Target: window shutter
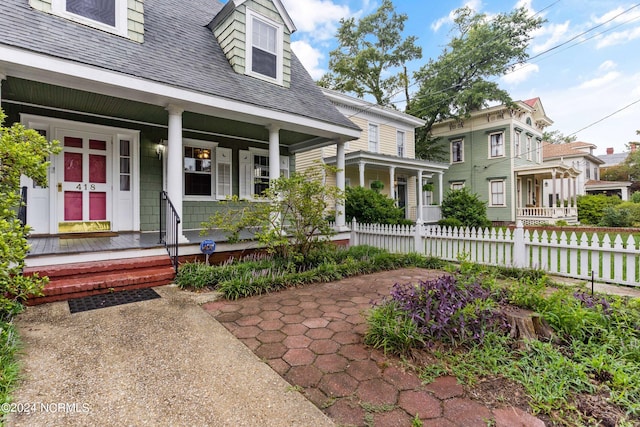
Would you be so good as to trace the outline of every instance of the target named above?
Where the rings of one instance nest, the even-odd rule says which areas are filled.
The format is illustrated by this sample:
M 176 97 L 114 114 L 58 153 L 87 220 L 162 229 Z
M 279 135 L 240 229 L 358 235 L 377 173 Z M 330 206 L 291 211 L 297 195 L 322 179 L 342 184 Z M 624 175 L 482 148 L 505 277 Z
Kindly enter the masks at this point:
M 282 177 L 289 177 L 289 157 L 287 156 L 280 156 L 280 173 Z
M 252 161 L 252 157 L 251 153 L 247 150 L 239 150 L 239 197 L 242 199 L 251 199 L 253 194 L 251 186 L 253 182 L 252 177 L 253 168 Z
M 232 187 L 231 183 L 232 177 L 232 151 L 230 148 L 216 147 L 216 182 L 217 186 L 216 197 L 219 199 L 224 199 L 227 197 L 232 195 Z

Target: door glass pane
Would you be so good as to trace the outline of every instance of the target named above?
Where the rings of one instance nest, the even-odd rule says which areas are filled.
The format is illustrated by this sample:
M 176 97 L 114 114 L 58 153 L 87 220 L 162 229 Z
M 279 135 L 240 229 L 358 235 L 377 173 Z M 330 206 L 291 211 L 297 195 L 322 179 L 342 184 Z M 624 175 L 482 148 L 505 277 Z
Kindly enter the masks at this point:
M 107 177 L 106 168 L 106 156 L 96 155 L 89 155 L 89 181 L 92 183 L 106 183 L 106 175 Z
M 89 196 L 89 220 L 106 220 L 106 192 L 91 192 Z
M 64 152 L 64 180 L 67 182 L 82 182 L 83 159 L 81 153 Z
M 68 136 L 64 138 L 64 145 L 65 147 L 69 147 L 82 148 L 83 144 L 83 142 L 82 138 L 70 137 L 68 137 Z
M 126 157 L 130 156 L 130 142 L 127 140 L 120 140 L 120 155 L 122 156 L 126 156 Z
M 91 140 L 90 139 L 89 144 L 90 149 L 96 150 L 100 150 L 105 151 L 106 149 L 106 141 L 96 140 Z
M 82 203 L 82 192 L 66 191 L 64 195 L 64 221 L 79 221 L 83 220 Z

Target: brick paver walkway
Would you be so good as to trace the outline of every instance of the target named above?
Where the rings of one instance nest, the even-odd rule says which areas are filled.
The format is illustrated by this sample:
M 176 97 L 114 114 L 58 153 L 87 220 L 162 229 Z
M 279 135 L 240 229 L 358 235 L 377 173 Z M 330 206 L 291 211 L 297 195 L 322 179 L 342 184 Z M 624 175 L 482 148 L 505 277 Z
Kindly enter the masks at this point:
M 337 425 L 411 426 L 414 417 L 419 417 L 424 426 L 446 426 L 485 427 L 492 420 L 496 427 L 533 426 L 545 426 L 542 421 L 517 408 L 491 409 L 469 398 L 453 377 L 441 377 L 425 386 L 414 373 L 405 371 L 398 361 L 364 345 L 363 340 L 366 324 L 363 314 L 371 307 L 371 303 L 385 296 L 396 281 L 404 283 L 434 278 L 443 273 L 424 269 L 405 269 L 340 280 L 336 282 L 302 287 L 235 301 L 217 301 L 202 306 L 247 346 L 335 421 Z

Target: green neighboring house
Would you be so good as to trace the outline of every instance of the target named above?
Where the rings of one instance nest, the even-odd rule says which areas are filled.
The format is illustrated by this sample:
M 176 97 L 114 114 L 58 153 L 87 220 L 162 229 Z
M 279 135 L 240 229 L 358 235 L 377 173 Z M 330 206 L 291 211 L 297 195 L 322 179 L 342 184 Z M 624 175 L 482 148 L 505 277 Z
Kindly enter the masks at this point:
M 562 164 L 546 165 L 543 160 L 543 131 L 554 122 L 546 114 L 539 97 L 525 101 L 517 101 L 514 108 L 498 106 L 476 111 L 468 118 L 444 121 L 433 125 L 432 134 L 449 154 L 450 168 L 444 172 L 444 185 L 452 190 L 464 187 L 486 201 L 488 218 L 496 224 L 510 224 L 520 220 L 525 224 L 553 223 L 559 220 L 577 222 L 577 209 L 575 205 L 575 193 L 568 194 L 569 206 L 544 207 L 542 186 L 545 179 L 558 180 L 562 178 L 573 180 L 580 172 L 569 165 Z
M 177 1 L 173 0 L 3 0 L 0 5 L 0 100 L 10 122 L 19 122 L 61 142 L 63 151 L 51 161 L 49 188 L 40 188 L 25 180 L 28 224 L 33 228 L 32 236 L 59 236 L 81 232 L 107 232 L 111 234 L 157 232 L 161 227 L 160 193 L 165 190 L 182 221 L 177 225 L 178 241 L 199 244 L 198 230 L 223 199 L 234 195 L 251 202 L 272 180 L 295 170 L 294 154 L 328 146 L 340 146 L 359 137 L 360 129 L 339 112 L 318 88 L 291 49 L 290 35 L 297 29 L 279 0 L 230 0 L 225 3 L 208 0 Z

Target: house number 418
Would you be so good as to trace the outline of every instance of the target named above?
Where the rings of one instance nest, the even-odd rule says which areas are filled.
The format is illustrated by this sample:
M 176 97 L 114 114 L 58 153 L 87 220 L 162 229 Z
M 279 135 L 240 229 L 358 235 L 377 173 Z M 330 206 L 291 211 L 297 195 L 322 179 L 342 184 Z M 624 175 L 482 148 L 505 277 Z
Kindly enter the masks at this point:
M 85 184 L 77 184 L 77 186 L 75 188 L 78 190 L 88 190 L 92 191 L 96 189 L 95 184 L 89 184 L 91 185 Z

